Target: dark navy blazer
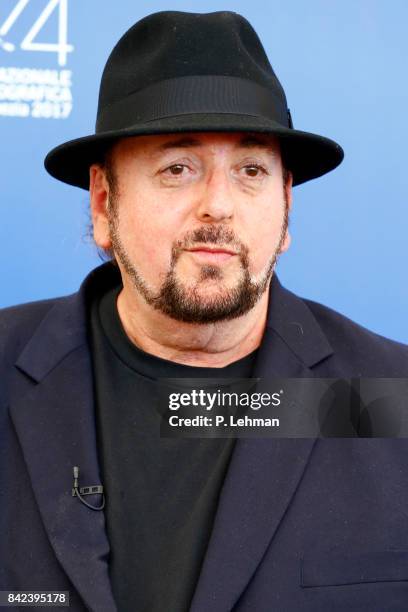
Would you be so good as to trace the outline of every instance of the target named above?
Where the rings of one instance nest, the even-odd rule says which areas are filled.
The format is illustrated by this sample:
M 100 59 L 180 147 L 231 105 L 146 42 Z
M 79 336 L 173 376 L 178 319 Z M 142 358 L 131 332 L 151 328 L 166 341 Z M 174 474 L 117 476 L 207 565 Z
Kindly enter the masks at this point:
M 239 439 L 224 483 L 208 548 L 191 605 L 191 612 L 332 612 L 345 610 L 397 612 L 408 611 L 408 439 L 253 439 Z M 91 511 L 71 495 L 73 465 L 80 465 L 83 485 L 101 483 L 96 443 L 92 371 L 87 335 L 85 304 L 87 292 L 113 267 L 109 264 L 89 274 L 76 295 L 6 309 L 0 312 L 0 590 L 39 590 L 70 591 L 71 611 L 115 612 L 108 572 L 109 543 L 106 532 L 104 512 Z M 271 285 L 267 324 L 253 377 L 408 377 L 408 348 L 370 332 L 324 306 L 300 298 L 283 288 L 275 276 Z M 97 495 L 87 498 L 97 504 L 101 499 Z

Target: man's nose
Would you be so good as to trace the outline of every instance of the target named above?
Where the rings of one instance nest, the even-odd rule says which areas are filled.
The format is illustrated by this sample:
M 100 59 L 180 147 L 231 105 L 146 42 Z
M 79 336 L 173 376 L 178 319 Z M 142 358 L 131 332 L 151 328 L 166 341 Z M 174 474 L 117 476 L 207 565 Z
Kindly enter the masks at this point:
M 232 218 L 234 211 L 234 201 L 231 180 L 228 176 L 228 172 L 223 168 L 217 168 L 209 171 L 204 180 L 198 198 L 196 210 L 196 214 L 201 221 L 219 221 Z

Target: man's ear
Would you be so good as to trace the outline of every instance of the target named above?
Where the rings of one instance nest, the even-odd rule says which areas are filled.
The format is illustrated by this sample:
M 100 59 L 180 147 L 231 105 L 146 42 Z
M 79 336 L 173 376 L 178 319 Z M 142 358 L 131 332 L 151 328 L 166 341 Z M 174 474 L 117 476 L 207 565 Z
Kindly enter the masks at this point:
M 293 175 L 289 170 L 286 177 L 286 182 L 284 186 L 289 213 L 291 211 L 293 198 L 292 197 Z
M 292 194 L 293 177 L 292 173 L 288 171 L 286 174 L 286 182 L 284 186 L 285 198 L 286 203 L 288 210 L 288 217 L 291 210 L 293 201 Z M 289 249 L 291 242 L 291 236 L 287 227 L 285 238 L 280 251 L 281 253 L 285 252 Z
M 92 219 L 94 240 L 99 247 L 103 249 L 111 249 L 111 244 L 108 217 L 109 187 L 104 168 L 98 164 L 93 164 L 90 168 L 90 203 Z

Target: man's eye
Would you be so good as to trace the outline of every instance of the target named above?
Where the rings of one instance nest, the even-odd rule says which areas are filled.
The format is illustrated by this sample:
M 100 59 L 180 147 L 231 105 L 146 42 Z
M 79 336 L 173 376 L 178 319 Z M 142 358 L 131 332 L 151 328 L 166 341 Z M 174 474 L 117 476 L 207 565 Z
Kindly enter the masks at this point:
M 261 174 L 265 174 L 267 172 L 266 171 L 263 167 L 256 164 L 250 164 L 245 166 L 244 165 L 244 170 L 247 177 L 252 178 L 256 178 L 260 177 Z
M 184 171 L 187 167 L 185 165 L 181 164 L 174 164 L 170 166 L 163 172 L 172 176 L 178 176 L 182 175 Z

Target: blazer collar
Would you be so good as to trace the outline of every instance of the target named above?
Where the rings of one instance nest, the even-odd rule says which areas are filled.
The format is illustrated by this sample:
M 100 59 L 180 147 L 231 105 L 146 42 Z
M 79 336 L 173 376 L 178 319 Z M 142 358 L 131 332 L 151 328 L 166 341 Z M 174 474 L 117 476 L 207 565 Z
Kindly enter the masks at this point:
M 121 281 L 118 269 L 111 264 L 107 263 L 95 269 L 86 277 L 81 286 L 79 292 L 65 298 L 60 298 L 46 316 L 38 327 L 16 362 L 16 366 L 38 382 L 44 377 L 71 351 L 87 342 L 86 304 L 89 296 L 96 289 L 113 285 Z M 308 367 L 312 367 L 333 353 L 327 338 L 310 310 L 304 301 L 281 285 L 278 277 L 274 274 L 271 282 L 265 333 L 262 344 L 268 346 L 268 354 L 271 347 L 268 336 L 271 332 L 277 337 L 276 342 L 283 343 L 292 355 L 293 359 Z M 286 369 L 274 363 L 274 369 L 283 370 L 285 376 Z
M 18 358 L 16 367 L 30 378 L 19 375 L 10 411 L 23 451 L 40 511 L 50 542 L 59 561 L 90 610 L 116 612 L 108 574 L 109 543 L 106 534 L 104 512 L 91 511 L 71 495 L 73 465 L 80 466 L 81 486 L 101 483 L 96 435 L 92 381 L 92 366 L 87 342 L 86 313 L 87 295 L 102 283 L 116 283 L 119 279 L 117 270 L 109 263 L 91 272 L 77 294 L 61 299 L 51 308 Z M 191 607 L 191 612 L 226 612 L 231 609 L 250 580 L 275 533 L 301 478 L 315 443 L 315 439 L 238 439 L 222 491 L 211 537 Z M 332 351 L 326 337 L 309 309 L 302 300 L 282 287 L 275 275 L 271 284 L 267 323 L 262 343 L 258 352 L 254 377 L 313 377 L 312 366 L 331 355 Z M 100 496 L 90 496 L 91 503 L 99 504 Z
M 291 352 L 307 367 L 312 367 L 333 353 L 331 345 L 311 311 L 304 301 L 281 285 L 278 277 L 274 275 L 271 284 L 267 321 L 267 327 L 275 333 L 286 345 Z
M 39 382 L 44 378 L 72 351 L 79 347 L 87 344 L 87 307 L 89 298 L 95 290 L 99 290 L 103 286 L 108 286 L 121 281 L 118 269 L 111 264 L 107 263 L 91 271 L 83 281 L 78 292 L 66 297 L 57 299 L 53 307 L 49 310 L 18 358 L 15 365 L 35 381 Z

